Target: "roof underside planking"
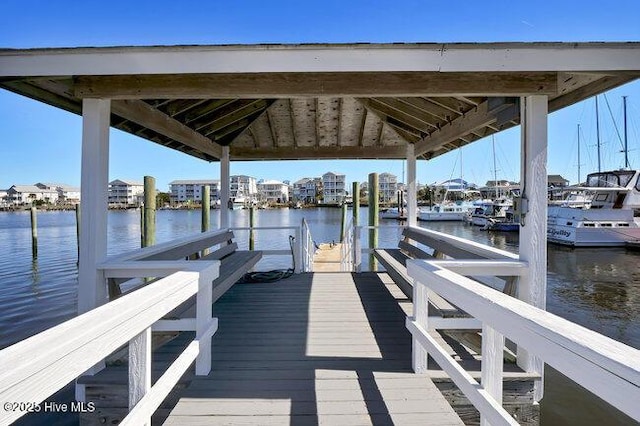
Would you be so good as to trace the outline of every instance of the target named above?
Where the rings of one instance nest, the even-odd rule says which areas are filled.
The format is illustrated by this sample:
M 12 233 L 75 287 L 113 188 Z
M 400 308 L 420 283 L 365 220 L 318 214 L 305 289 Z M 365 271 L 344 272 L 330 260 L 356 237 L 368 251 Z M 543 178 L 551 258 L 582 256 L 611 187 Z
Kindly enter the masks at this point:
M 0 87 L 76 113 L 81 113 L 83 98 L 111 98 L 111 126 L 168 147 L 212 162 L 221 157 L 221 146 L 229 146 L 232 160 L 336 158 L 405 158 L 407 143 L 414 143 L 419 158 L 432 158 L 520 123 L 519 96 L 540 94 L 549 96 L 549 111 L 552 112 L 640 77 L 640 43 L 509 43 L 501 44 L 285 45 L 148 47 L 0 50 Z

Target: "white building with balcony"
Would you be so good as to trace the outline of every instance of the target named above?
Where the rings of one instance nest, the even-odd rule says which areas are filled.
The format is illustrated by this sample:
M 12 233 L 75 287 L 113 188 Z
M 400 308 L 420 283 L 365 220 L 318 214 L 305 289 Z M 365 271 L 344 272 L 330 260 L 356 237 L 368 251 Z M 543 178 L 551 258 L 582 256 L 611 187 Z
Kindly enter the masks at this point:
M 210 188 L 210 202 L 212 206 L 217 205 L 220 195 L 220 180 L 203 180 L 175 180 L 169 183 L 170 189 L 170 195 L 171 201 L 175 203 L 196 202 L 202 202 L 202 187 L 207 186 Z
M 346 175 L 328 172 L 322 176 L 323 192 L 323 204 L 341 204 L 346 199 Z
M 35 201 L 41 201 L 45 203 L 56 203 L 58 200 L 58 194 L 57 190 L 45 189 L 39 187 L 35 185 L 14 185 L 7 190 L 7 195 L 5 196 L 8 205 L 20 205 L 31 204 Z
M 294 200 L 309 204 L 315 203 L 318 195 L 321 193 L 322 185 L 322 178 L 313 178 L 305 177 L 293 183 L 293 198 Z
M 386 172 L 379 174 L 379 182 L 378 182 L 380 202 L 383 203 L 392 203 L 397 202 L 397 194 L 399 189 L 398 184 L 397 176 Z
M 64 184 L 56 183 L 42 183 L 41 182 L 34 184 L 39 188 L 58 192 L 58 202 L 61 203 L 78 204 L 80 201 L 80 195 L 81 191 L 79 187 Z
M 257 186 L 260 200 L 265 201 L 269 203 L 287 203 L 289 200 L 288 196 L 289 192 L 289 185 L 279 181 L 274 180 L 258 181 Z
M 144 194 L 144 186 L 142 183 L 131 181 L 126 181 L 117 179 L 109 182 L 108 193 L 108 202 L 110 206 L 126 207 L 139 205 L 143 202 Z
M 246 205 L 255 203 L 258 198 L 258 190 L 256 178 L 245 175 L 234 175 L 230 177 L 230 197 L 236 205 Z

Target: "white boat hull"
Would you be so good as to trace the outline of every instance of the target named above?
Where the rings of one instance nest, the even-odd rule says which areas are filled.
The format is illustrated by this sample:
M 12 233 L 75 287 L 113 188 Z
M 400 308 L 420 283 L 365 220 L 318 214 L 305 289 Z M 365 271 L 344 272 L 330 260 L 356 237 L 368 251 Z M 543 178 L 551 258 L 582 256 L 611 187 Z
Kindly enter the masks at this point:
M 463 221 L 467 214 L 464 212 L 441 212 L 421 211 L 419 214 L 418 219 L 422 221 Z
M 547 240 L 553 243 L 577 247 L 623 247 L 629 242 L 640 242 L 640 226 L 633 216 L 633 211 L 629 209 L 574 209 L 566 207 L 550 207 L 548 217 Z

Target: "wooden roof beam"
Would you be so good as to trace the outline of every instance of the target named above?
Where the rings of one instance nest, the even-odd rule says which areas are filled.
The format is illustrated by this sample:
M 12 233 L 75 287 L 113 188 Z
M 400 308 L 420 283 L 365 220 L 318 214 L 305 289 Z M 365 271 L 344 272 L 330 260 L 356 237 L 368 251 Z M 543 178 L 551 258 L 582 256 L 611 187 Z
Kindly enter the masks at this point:
M 308 159 L 332 159 L 351 158 L 374 159 L 398 159 L 405 158 L 406 154 L 406 149 L 404 145 L 380 147 L 381 146 L 368 146 L 364 147 L 350 146 L 346 146 L 338 147 L 334 146 L 326 147 L 284 147 L 268 148 L 236 147 L 232 144 L 230 147 L 230 155 L 232 160 L 285 160 Z
M 220 159 L 222 155 L 222 147 L 210 139 L 195 131 L 151 106 L 145 102 L 138 100 L 121 100 L 111 102 L 111 107 L 112 113 L 156 132 L 215 159 Z
M 479 104 L 477 108 L 454 120 L 451 123 L 444 126 L 439 130 L 432 133 L 415 144 L 415 151 L 416 155 L 421 155 L 428 152 L 436 152 L 449 143 L 465 136 L 483 127 L 486 127 L 495 122 L 496 118 L 495 107 L 493 112 L 489 112 L 488 100 Z
M 558 80 L 556 72 L 520 72 L 512 73 L 490 72 L 396 72 L 376 73 L 372 72 L 302 73 L 219 74 L 187 74 L 88 76 L 77 76 L 74 81 L 74 94 L 80 98 L 139 99 L 152 98 L 184 99 L 221 98 L 243 98 L 250 99 L 330 96 L 335 97 L 349 96 L 360 97 L 383 96 L 401 97 L 458 96 L 518 96 L 528 94 L 543 94 L 552 95 L 557 93 Z

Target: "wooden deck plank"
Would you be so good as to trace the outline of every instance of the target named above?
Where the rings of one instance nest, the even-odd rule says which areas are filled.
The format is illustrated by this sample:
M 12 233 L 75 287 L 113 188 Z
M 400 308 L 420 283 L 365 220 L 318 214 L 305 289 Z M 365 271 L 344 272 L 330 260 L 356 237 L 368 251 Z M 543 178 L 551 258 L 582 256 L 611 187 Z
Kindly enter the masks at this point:
M 297 275 L 281 282 L 268 284 L 239 284 L 230 289 L 214 306 L 214 315 L 219 318 L 219 330 L 213 341 L 213 370 L 207 377 L 195 377 L 184 391 L 165 424 L 171 425 L 226 424 L 329 424 L 427 424 L 462 425 L 461 421 L 429 378 L 413 374 L 411 367 L 411 337 L 404 327 L 405 313 L 387 285 L 375 274 L 324 273 Z

